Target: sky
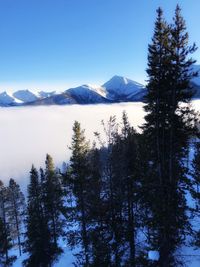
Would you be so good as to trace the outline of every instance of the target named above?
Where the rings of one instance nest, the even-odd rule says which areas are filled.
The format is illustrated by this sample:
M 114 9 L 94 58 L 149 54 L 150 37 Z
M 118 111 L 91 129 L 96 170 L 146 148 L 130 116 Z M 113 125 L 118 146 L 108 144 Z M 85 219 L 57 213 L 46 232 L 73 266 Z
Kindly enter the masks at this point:
M 172 18 L 176 4 L 179 3 L 182 8 L 182 13 L 186 21 L 191 43 L 195 41 L 200 48 L 200 21 L 199 15 L 200 7 L 200 0 L 185 0 L 179 1 L 167 0 L 0 0 L 0 91 L 25 89 L 61 90 L 87 83 L 101 85 L 115 75 L 125 76 L 143 84 L 146 78 L 147 49 L 152 37 L 157 7 L 161 6 L 164 10 L 165 17 L 170 22 Z M 195 54 L 198 63 L 200 63 L 200 49 Z

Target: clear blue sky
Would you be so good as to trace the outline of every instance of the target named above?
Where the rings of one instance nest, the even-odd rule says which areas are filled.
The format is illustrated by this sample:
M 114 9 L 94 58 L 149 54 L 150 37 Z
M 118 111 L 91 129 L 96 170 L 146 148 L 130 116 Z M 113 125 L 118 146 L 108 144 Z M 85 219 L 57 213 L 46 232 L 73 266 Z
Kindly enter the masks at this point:
M 101 84 L 116 74 L 123 75 L 140 82 L 145 80 L 145 71 L 147 60 L 147 47 L 152 35 L 157 7 L 161 6 L 164 10 L 167 20 L 171 21 L 177 1 L 181 6 L 183 14 L 186 20 L 191 42 L 195 41 L 200 48 L 200 0 L 185 0 L 179 1 L 167 0 L 48 0 L 0 0 L 0 91 L 11 87 L 15 89 L 28 87 L 53 88 L 65 88 L 83 83 L 92 83 Z M 200 49 L 194 55 L 200 64 Z

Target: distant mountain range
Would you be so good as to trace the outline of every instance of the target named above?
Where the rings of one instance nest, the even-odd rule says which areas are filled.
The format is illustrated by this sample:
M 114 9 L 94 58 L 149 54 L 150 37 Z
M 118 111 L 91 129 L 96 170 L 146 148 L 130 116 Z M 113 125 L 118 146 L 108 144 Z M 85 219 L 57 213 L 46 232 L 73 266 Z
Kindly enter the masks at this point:
M 124 77 L 118 76 L 114 76 L 107 82 L 101 86 L 82 85 L 78 87 L 68 89 L 61 93 L 39 91 L 41 92 L 36 93 L 29 90 L 20 90 L 15 92 L 11 94 L 7 92 L 0 93 L 0 106 L 6 107 L 10 106 L 39 105 L 50 105 L 57 104 L 55 105 L 74 104 L 87 104 L 108 103 L 112 103 L 136 101 L 141 101 L 146 93 L 146 87 L 138 83 Z
M 41 91 L 36 93 L 29 90 L 20 90 L 15 92 L 11 94 L 7 92 L 0 93 L 0 106 L 3 107 L 15 106 L 36 105 L 54 105 L 77 104 L 86 104 L 109 103 L 130 102 L 143 101 L 147 91 L 144 85 L 141 84 L 127 78 L 120 76 L 115 76 L 101 86 L 82 85 L 77 87 L 68 89 L 62 93 L 50 92 Z M 192 80 L 193 87 L 196 92 L 194 97 L 195 99 L 200 98 L 200 77 L 197 77 Z M 200 66 L 195 66 L 195 70 L 200 69 Z

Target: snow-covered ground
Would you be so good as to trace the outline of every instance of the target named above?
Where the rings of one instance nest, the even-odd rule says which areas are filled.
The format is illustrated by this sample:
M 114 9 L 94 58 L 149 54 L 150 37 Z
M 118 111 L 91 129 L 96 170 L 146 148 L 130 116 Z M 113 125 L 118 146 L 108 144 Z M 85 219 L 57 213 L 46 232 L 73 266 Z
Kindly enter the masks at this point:
M 111 115 L 116 115 L 119 122 L 122 114 L 125 109 L 129 117 L 131 124 L 138 129 L 138 125 L 142 125 L 144 118 L 143 103 L 121 103 L 119 104 L 108 105 L 104 104 L 81 106 L 82 105 L 62 106 L 26 107 L 5 108 L 0 109 L 0 142 L 1 146 L 0 153 L 0 179 L 6 183 L 8 179 L 12 177 L 18 181 L 25 191 L 29 178 L 28 173 L 33 162 L 38 167 L 43 166 L 46 153 L 50 153 L 53 157 L 56 165 L 61 166 L 63 161 L 68 161 L 70 154 L 68 147 L 70 144 L 72 132 L 72 126 L 75 120 L 81 122 L 82 128 L 86 128 L 86 134 L 87 138 L 93 140 L 94 138 L 93 132 L 98 131 L 102 132 L 101 120 L 107 121 Z M 64 249 L 65 252 L 55 267 L 72 267 L 73 254 L 66 246 Z M 187 257 L 188 262 L 187 267 L 200 267 L 200 256 Z M 200 251 L 195 251 L 191 249 L 185 248 L 181 252 L 186 255 L 200 255 Z M 24 255 L 14 263 L 13 267 L 21 267 L 23 259 L 27 256 Z M 195 109 L 200 111 L 200 100 L 195 100 L 193 103 Z

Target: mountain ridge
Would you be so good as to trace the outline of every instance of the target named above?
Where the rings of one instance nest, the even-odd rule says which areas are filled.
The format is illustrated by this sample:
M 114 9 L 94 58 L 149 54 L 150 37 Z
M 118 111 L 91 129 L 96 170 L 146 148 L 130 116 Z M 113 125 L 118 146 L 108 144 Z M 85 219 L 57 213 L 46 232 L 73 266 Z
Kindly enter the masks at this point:
M 82 104 L 89 104 L 110 103 L 114 103 L 132 101 L 141 101 L 143 97 L 145 88 L 144 86 L 130 79 L 121 76 L 115 75 L 108 81 L 101 86 L 94 86 L 86 84 L 78 86 L 74 88 L 70 88 L 60 93 L 52 92 L 45 92 L 41 91 L 36 93 L 32 91 L 27 89 L 23 90 L 19 90 L 10 94 L 5 91 L 5 92 L 0 93 L 0 106 L 3 107 L 13 106 L 36 105 L 47 105 Z M 135 100 L 134 96 L 137 96 Z
M 47 91 L 34 92 L 28 89 L 15 91 L 12 94 L 5 91 L 0 94 L 0 106 L 3 107 L 24 106 L 31 105 L 35 106 L 38 105 L 52 105 L 87 104 L 111 103 L 128 102 L 139 102 L 143 101 L 147 91 L 145 86 L 137 82 L 123 76 L 115 75 L 109 80 L 101 86 L 94 86 L 87 84 L 82 85 L 72 88 L 70 88 L 60 93 L 56 93 L 56 91 L 46 92 Z M 191 83 L 195 91 L 194 99 L 200 99 L 200 79 L 195 78 Z

